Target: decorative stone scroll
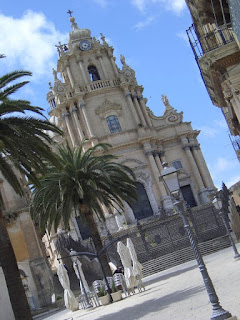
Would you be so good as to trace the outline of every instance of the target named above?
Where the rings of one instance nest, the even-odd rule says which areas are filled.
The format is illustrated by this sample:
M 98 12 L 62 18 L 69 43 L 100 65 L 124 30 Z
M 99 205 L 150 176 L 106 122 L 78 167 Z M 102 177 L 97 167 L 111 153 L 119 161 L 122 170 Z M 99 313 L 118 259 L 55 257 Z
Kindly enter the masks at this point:
M 132 84 L 137 85 L 136 77 L 135 76 L 135 72 L 130 66 L 126 64 L 125 59 L 126 58 L 122 55 L 120 55 L 120 60 L 123 66 L 122 70 L 118 72 L 120 72 L 121 77 L 120 77 L 122 82 L 126 82 Z
M 121 115 L 122 113 L 122 106 L 119 104 L 110 102 L 109 100 L 104 100 L 106 101 L 95 110 L 95 113 L 101 117 L 99 118 L 104 118 L 106 114 L 107 113 L 111 111 L 116 111 L 114 112 L 118 114 L 116 115 Z

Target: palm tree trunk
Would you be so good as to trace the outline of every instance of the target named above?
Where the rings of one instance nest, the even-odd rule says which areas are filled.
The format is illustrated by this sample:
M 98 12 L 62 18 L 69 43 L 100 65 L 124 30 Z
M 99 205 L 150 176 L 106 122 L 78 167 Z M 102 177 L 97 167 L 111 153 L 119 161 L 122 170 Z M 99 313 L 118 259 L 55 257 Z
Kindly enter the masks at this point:
M 103 247 L 99 232 L 98 231 L 97 226 L 94 219 L 92 214 L 86 206 L 84 210 L 83 207 L 85 205 L 81 205 L 81 210 L 82 214 L 85 210 L 85 213 L 84 213 L 87 223 L 93 242 L 98 253 Z M 112 273 L 108 263 L 107 255 L 104 252 L 99 258 L 102 264 L 104 270 L 106 274 L 106 276 L 112 276 Z
M 23 286 L 18 267 L 15 255 L 10 241 L 5 222 L 1 209 L 0 210 L 0 266 L 2 267 L 5 278 L 12 307 L 14 315 L 16 320 L 31 320 L 32 318 L 31 312 Z

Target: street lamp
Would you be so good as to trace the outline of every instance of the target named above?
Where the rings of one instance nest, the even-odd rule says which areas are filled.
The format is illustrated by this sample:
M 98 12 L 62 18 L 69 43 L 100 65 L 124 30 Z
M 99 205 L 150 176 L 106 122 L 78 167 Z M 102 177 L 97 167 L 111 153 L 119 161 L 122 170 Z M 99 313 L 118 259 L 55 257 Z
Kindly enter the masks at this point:
M 70 251 L 70 255 L 74 264 L 76 267 L 78 274 L 79 281 L 80 283 L 80 287 L 82 288 L 83 292 L 86 302 L 86 307 L 85 309 L 93 308 L 93 306 L 89 301 L 89 299 L 83 282 L 82 279 L 78 264 L 77 260 L 78 262 L 77 252 L 71 249 Z
M 170 194 L 175 200 L 174 205 L 176 205 L 179 213 L 181 217 L 192 247 L 196 261 L 197 261 L 204 283 L 206 289 L 213 309 L 211 320 L 224 320 L 230 318 L 231 314 L 227 311 L 222 308 L 219 302 L 219 300 L 214 288 L 213 284 L 209 275 L 201 254 L 194 236 L 185 213 L 184 205 L 184 201 L 180 197 L 180 189 L 178 177 L 178 171 L 173 167 L 168 167 L 168 163 L 163 163 L 163 170 L 161 171 L 161 175 L 160 179 L 162 179 L 165 184 L 166 188 L 168 189 Z
M 215 196 L 212 202 L 217 210 L 218 210 L 220 215 L 222 219 L 228 235 L 233 249 L 234 251 L 234 259 L 238 259 L 240 258 L 240 254 L 238 252 L 235 244 L 230 231 L 229 228 L 227 220 L 226 222 L 226 217 L 224 213 L 222 211 L 222 204 L 221 193 L 218 192 Z

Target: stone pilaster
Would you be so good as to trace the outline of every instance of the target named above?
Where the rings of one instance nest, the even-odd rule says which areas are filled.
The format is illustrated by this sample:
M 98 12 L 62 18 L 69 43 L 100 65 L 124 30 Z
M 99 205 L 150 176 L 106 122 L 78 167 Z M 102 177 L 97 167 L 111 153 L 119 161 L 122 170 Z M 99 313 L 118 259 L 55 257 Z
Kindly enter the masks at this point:
M 77 60 L 80 70 L 81 77 L 84 79 L 85 84 L 89 83 L 88 82 L 88 79 L 87 79 L 83 65 L 83 60 L 81 56 L 79 54 L 77 57 Z

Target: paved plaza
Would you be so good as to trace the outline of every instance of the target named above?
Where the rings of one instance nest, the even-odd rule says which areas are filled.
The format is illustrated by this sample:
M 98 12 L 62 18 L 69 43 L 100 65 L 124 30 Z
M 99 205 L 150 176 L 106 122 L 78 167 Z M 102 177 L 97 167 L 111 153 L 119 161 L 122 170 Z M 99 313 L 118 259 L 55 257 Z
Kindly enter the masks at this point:
M 211 318 L 212 310 L 203 282 L 201 275 L 195 261 L 190 261 L 179 266 L 166 270 L 145 278 L 144 281 L 146 288 L 145 292 L 139 293 L 107 306 L 102 306 L 89 311 L 81 310 L 74 312 L 67 310 L 62 310 L 53 314 L 35 317 L 38 320 L 103 320 L 134 320 L 138 319 L 165 320 L 207 320 Z M 233 257 L 234 253 L 231 247 L 218 252 L 204 257 L 207 268 L 214 285 L 222 307 L 230 312 L 240 320 L 240 260 L 235 261 Z M 238 249 L 240 253 L 240 244 L 238 244 Z

